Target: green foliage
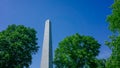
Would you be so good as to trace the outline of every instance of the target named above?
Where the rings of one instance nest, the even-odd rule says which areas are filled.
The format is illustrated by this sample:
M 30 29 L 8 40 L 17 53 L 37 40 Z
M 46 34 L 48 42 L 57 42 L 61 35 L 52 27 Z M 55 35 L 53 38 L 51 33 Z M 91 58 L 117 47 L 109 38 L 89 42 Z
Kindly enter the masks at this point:
M 58 47 L 55 51 L 55 54 L 54 63 L 56 67 L 57 68 L 82 68 L 84 67 L 97 68 L 96 56 L 97 56 L 99 52 L 100 44 L 93 38 L 89 36 L 82 36 L 78 34 L 77 34 L 70 36 L 65 38 L 65 39 L 60 42 Z
M 107 60 L 106 65 L 107 68 L 119 68 L 120 66 L 120 58 L 119 60 L 120 56 L 120 36 L 115 37 L 114 35 L 114 38 L 111 39 L 111 42 L 108 42 L 108 45 L 112 51 L 112 53 L 109 59 Z
M 106 68 L 105 64 L 106 62 L 106 60 L 104 59 L 97 60 L 99 59 L 96 60 L 97 66 L 97 68 Z
M 114 4 L 111 6 L 112 10 L 112 14 L 107 17 L 107 21 L 109 22 L 109 26 L 110 30 L 112 30 L 114 32 L 120 32 L 120 0 L 114 0 Z
M 36 31 L 34 29 L 25 27 L 22 25 L 17 25 L 19 26 L 13 25 L 9 25 L 7 29 L 1 32 L 0 33 L 0 68 L 26 68 L 24 67 L 29 68 L 30 63 L 31 65 L 32 54 L 35 54 L 38 50 L 38 46 L 35 45 L 37 45 L 36 40 L 37 40 L 36 35 Z
M 107 21 L 109 22 L 109 26 L 110 30 L 114 33 L 112 34 L 114 35 L 110 36 L 111 41 L 107 42 L 107 44 L 110 48 L 112 51 L 112 53 L 109 59 L 107 60 L 106 65 L 107 68 L 120 68 L 120 58 L 119 60 L 120 56 L 120 0 L 114 0 L 114 2 L 111 7 L 112 9 L 112 14 L 108 16 Z

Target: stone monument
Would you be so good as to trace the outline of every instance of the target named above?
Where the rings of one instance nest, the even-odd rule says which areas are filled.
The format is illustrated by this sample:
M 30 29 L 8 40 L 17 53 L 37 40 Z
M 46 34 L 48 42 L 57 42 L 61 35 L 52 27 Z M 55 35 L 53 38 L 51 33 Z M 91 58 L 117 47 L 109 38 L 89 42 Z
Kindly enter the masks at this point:
M 53 68 L 53 64 L 52 59 L 53 58 L 52 55 L 52 40 L 51 36 L 52 38 L 51 31 L 51 24 L 50 20 L 46 20 L 45 24 L 44 35 L 43 43 L 42 52 L 41 63 L 40 68 Z

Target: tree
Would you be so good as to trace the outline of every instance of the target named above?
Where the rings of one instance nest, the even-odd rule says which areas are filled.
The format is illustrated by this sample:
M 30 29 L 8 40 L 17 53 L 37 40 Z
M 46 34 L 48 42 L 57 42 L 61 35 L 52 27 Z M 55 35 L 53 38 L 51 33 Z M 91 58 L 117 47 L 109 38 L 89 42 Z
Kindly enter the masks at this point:
M 119 32 L 120 34 L 120 0 L 114 0 L 114 2 L 111 7 L 112 9 L 112 14 L 111 14 L 107 17 L 107 21 L 109 24 L 109 29 L 113 32 Z
M 120 56 L 120 0 L 114 0 L 114 2 L 111 7 L 112 9 L 112 14 L 111 14 L 107 17 L 107 21 L 109 24 L 109 28 L 113 33 L 112 37 L 111 35 L 110 37 L 110 41 L 106 42 L 106 43 L 112 51 L 112 53 L 109 59 L 107 60 L 106 65 L 107 68 L 120 68 L 120 58 L 119 60 Z
M 14 25 L 9 25 L 7 29 L 3 31 L 0 32 L 0 68 L 29 68 L 30 63 L 31 65 L 32 54 L 34 54 L 38 51 L 38 47 L 36 41 L 37 40 L 36 35 L 36 31 L 34 29 L 25 27 L 22 25 L 17 25 L 19 26 L 12 24 Z
M 105 63 L 106 63 L 106 59 L 96 59 L 96 62 L 98 67 L 96 68 L 106 68 Z
M 55 54 L 54 63 L 56 67 L 57 68 L 82 68 L 84 67 L 97 68 L 97 63 L 95 62 L 96 60 L 96 56 L 97 56 L 99 52 L 100 44 L 93 38 L 89 36 L 82 36 L 77 33 L 77 34 L 67 37 L 63 40 L 60 42 L 58 47 L 55 51 Z
M 106 66 L 108 68 L 119 68 L 120 66 L 120 58 L 119 60 L 120 56 L 120 36 L 115 37 L 117 36 L 113 37 L 115 38 L 112 37 L 110 42 L 107 42 L 107 44 L 112 51 L 112 53 L 108 60 L 107 59 Z

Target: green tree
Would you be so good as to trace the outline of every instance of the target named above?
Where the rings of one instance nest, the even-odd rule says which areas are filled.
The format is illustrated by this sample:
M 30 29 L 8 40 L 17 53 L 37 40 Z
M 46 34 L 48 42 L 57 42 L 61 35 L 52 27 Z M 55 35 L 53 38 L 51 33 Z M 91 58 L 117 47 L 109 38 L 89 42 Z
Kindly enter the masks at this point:
M 96 68 L 106 68 L 105 63 L 106 63 L 106 59 L 96 59 L 96 62 L 98 67 Z
M 106 66 L 108 68 L 120 68 L 120 58 L 119 60 L 120 56 L 120 36 L 115 37 L 117 36 L 112 36 L 111 41 L 112 42 L 107 42 L 107 44 L 110 48 L 112 51 L 112 53 L 108 60 L 107 59 Z
M 93 38 L 89 36 L 82 36 L 77 33 L 77 34 L 67 37 L 63 40 L 60 42 L 58 48 L 55 50 L 55 54 L 54 63 L 56 67 L 57 68 L 84 68 L 82 67 L 91 68 L 97 68 L 97 63 L 95 62 L 96 60 L 96 56 L 97 56 L 99 52 L 100 44 Z
M 114 2 L 111 7 L 112 8 L 112 12 L 107 18 L 107 20 L 109 24 L 109 28 L 113 33 L 112 37 L 111 35 L 110 37 L 110 41 L 108 42 L 106 42 L 106 43 L 112 51 L 112 53 L 109 59 L 107 60 L 106 65 L 107 68 L 120 68 L 120 58 L 119 60 L 120 56 L 120 0 L 114 0 Z
M 29 68 L 29 66 L 31 63 L 32 58 L 32 54 L 34 54 L 38 51 L 38 47 L 36 41 L 37 40 L 36 35 L 36 31 L 34 29 L 25 27 L 22 25 L 11 25 L 5 30 L 0 32 L 0 68 Z
M 114 0 L 114 2 L 111 7 L 112 8 L 112 12 L 107 18 L 107 22 L 109 23 L 109 27 L 111 31 L 115 32 L 119 32 L 120 34 L 120 0 Z

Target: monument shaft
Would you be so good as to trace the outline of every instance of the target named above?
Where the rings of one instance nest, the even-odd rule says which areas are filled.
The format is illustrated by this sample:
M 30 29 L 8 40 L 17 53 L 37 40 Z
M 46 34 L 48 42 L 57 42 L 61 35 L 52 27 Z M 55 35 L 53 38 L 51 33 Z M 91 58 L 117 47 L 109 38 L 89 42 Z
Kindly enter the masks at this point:
M 41 64 L 40 68 L 53 68 L 52 59 L 52 45 L 51 32 L 51 24 L 50 20 L 46 20 L 45 24 L 44 37 L 43 42 L 42 55 L 41 60 Z

